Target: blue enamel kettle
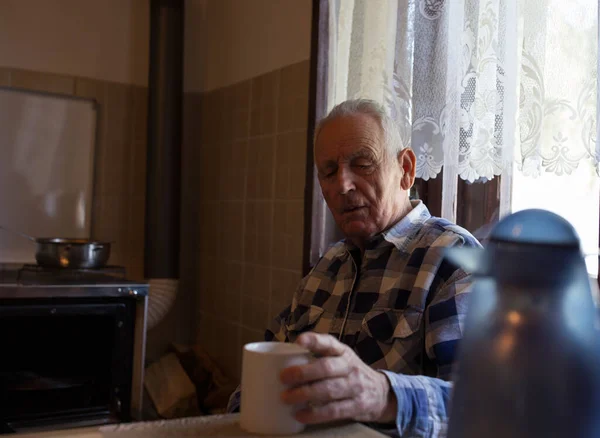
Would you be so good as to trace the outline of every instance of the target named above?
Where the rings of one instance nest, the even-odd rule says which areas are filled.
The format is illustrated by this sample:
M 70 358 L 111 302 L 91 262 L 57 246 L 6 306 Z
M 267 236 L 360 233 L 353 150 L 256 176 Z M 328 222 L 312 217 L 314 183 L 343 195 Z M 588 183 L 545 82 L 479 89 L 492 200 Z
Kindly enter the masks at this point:
M 597 314 L 579 238 L 572 225 L 561 217 L 546 210 L 530 209 L 509 215 L 495 225 L 485 248 L 458 248 L 448 250 L 447 257 L 456 264 L 475 274 L 464 329 L 464 335 L 459 345 L 449 412 L 447 438 L 511 438 L 556 437 L 583 438 L 600 437 L 600 340 L 596 325 Z

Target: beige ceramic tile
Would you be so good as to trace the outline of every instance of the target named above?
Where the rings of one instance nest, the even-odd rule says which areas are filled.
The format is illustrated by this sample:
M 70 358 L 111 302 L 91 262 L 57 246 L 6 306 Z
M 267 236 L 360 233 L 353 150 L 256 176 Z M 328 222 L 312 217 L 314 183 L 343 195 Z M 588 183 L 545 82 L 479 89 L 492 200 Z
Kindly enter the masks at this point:
M 181 204 L 197 210 L 197 206 L 202 202 L 202 187 L 201 185 L 202 175 L 200 163 L 200 150 L 196 144 L 182 143 L 182 154 L 181 158 L 182 162 L 181 171 Z M 146 182 L 144 178 L 140 183 Z
M 242 298 L 242 324 L 248 328 L 258 330 L 263 330 L 267 327 L 269 315 L 269 306 L 267 301 L 254 298 L 244 295 Z
M 117 196 L 101 195 L 96 197 L 94 208 L 94 221 L 95 231 L 99 234 L 94 238 L 105 239 L 116 239 L 118 230 L 126 230 L 128 209 L 128 199 L 123 196 Z
M 201 321 L 204 321 L 200 326 L 198 330 L 196 341 L 210 356 L 214 357 L 217 351 L 216 351 L 219 340 L 217 333 L 217 328 L 215 323 L 215 319 L 211 316 L 213 315 L 205 312 L 201 313 Z
M 260 342 L 264 341 L 264 330 L 257 330 L 242 328 L 241 335 L 241 340 L 240 351 L 244 345 L 249 343 L 256 342 Z
M 292 165 L 291 158 L 291 146 L 293 133 L 285 133 L 276 136 L 276 155 L 275 178 L 275 199 L 286 199 L 289 197 L 290 189 L 290 169 Z
M 261 106 L 260 115 L 260 135 L 272 135 L 277 133 L 277 126 L 278 110 L 276 104 L 270 104 Z
M 255 258 L 252 262 L 266 266 L 270 266 L 272 262 L 272 257 L 270 249 L 273 236 L 272 232 L 266 232 L 262 233 L 258 233 L 256 236 L 256 254 Z
M 233 133 L 233 140 L 247 139 L 250 133 L 249 126 L 250 128 L 250 110 L 246 108 L 234 108 L 231 121 L 231 125 Z
M 232 172 L 231 179 L 233 188 L 232 192 L 233 198 L 242 200 L 245 199 L 246 194 L 248 151 L 249 147 L 248 144 L 248 140 L 241 140 L 233 143 L 232 148 L 232 155 L 228 164 L 228 165 Z
M 273 190 L 275 142 L 275 137 L 270 136 L 257 139 L 251 139 L 248 148 L 248 166 L 247 199 L 271 199 L 273 195 Z
M 287 166 L 283 166 L 278 163 L 275 168 L 274 183 L 274 198 L 279 201 L 283 201 L 289 198 L 288 194 L 290 193 L 290 168 Z M 278 150 L 277 155 L 278 159 L 281 154 L 285 154 L 287 152 L 284 150 Z
M 288 241 L 291 237 L 280 234 L 278 235 L 274 235 L 271 247 L 272 266 L 278 268 L 287 269 L 287 253 Z
M 213 324 L 216 337 L 213 348 L 213 355 L 216 362 L 228 376 L 234 377 L 237 371 L 240 354 L 239 350 L 240 336 L 240 327 L 236 324 L 216 319 Z
M 307 60 L 286 67 L 281 70 L 281 92 L 279 98 L 278 108 L 279 112 L 278 119 L 278 131 L 283 132 L 300 129 L 306 129 L 308 122 L 309 71 L 310 67 L 309 61 Z
M 13 69 L 11 77 L 11 83 L 12 87 L 38 91 L 62 94 L 73 95 L 75 91 L 75 79 L 71 77 L 47 73 L 37 72 L 25 70 L 21 70 Z
M 278 200 L 274 202 L 273 227 L 273 232 L 276 237 L 282 234 L 285 234 L 286 229 L 287 211 L 287 201 Z
M 308 105 L 309 101 L 307 96 L 298 96 L 285 94 L 281 96 L 278 107 L 278 132 L 287 132 L 293 130 L 306 130 L 308 126 Z
M 202 141 L 201 136 L 201 128 L 203 115 L 202 112 L 202 105 L 203 93 L 197 92 L 185 92 L 183 95 L 182 122 L 182 138 L 184 143 L 194 139 L 199 142 Z M 144 89 L 144 87 L 134 87 L 134 101 L 137 90 Z
M 244 206 L 242 201 L 225 201 L 222 203 L 222 207 L 220 214 L 221 231 L 228 233 L 235 232 L 235 230 L 243 230 L 244 219 L 243 212 Z
M 255 107 L 250 110 L 250 120 L 249 133 L 250 137 L 260 136 L 261 132 L 261 107 Z
M 262 75 L 263 85 L 261 100 L 261 106 L 271 106 L 276 105 L 277 102 L 280 84 L 280 77 L 281 73 L 279 69 L 278 69 Z
M 279 69 L 252 79 L 251 118 L 251 123 L 250 130 L 251 136 L 260 135 L 269 135 L 275 133 L 277 129 L 277 106 L 279 90 Z
M 232 294 L 220 288 L 215 295 L 215 309 L 223 320 L 236 323 L 239 322 L 241 309 L 240 304 L 240 298 L 239 294 Z
M 246 188 L 246 160 L 248 145 L 247 141 L 240 141 L 230 144 L 224 145 L 220 148 L 219 169 L 219 193 L 220 199 L 227 200 L 243 200 Z
M 213 145 L 217 143 L 217 134 L 219 126 L 220 107 L 218 107 L 219 101 L 219 95 L 217 91 L 210 91 L 212 92 L 203 93 L 201 107 L 201 119 L 200 121 L 203 145 L 208 144 Z
M 251 78 L 251 91 L 250 108 L 252 109 L 261 107 L 263 103 L 264 98 L 263 97 L 264 94 L 263 89 L 264 85 L 263 84 L 263 75 Z
M 276 157 L 277 161 L 276 165 L 275 182 L 275 197 L 278 199 L 303 199 L 306 174 L 306 155 L 307 151 L 306 136 L 305 132 L 291 131 L 277 136 Z
M 239 350 L 239 337 L 238 335 L 236 344 L 230 344 L 228 343 L 221 346 L 223 351 L 222 356 L 218 359 L 218 363 L 221 363 L 222 368 L 225 375 L 229 377 L 234 383 L 238 383 L 240 379 L 240 363 L 241 353 Z
M 222 113 L 229 114 L 231 113 L 234 107 L 235 95 L 235 84 L 229 84 L 231 85 L 223 86 L 217 90 L 222 94 L 223 103 L 222 101 Z
M 302 131 L 292 133 L 290 137 L 289 149 L 290 159 L 289 189 L 288 196 L 291 199 L 304 199 L 306 182 L 306 162 L 308 149 L 306 132 Z
M 109 261 L 110 264 L 120 266 L 124 266 L 128 267 L 131 259 L 131 251 L 132 249 L 129 245 L 127 229 L 123 228 L 119 228 L 113 231 L 113 234 L 110 240 L 112 242 L 111 247 L 111 253 Z
M 199 172 L 201 197 L 203 201 L 213 201 L 218 199 L 219 191 L 218 189 L 219 185 L 220 172 L 219 167 L 219 159 L 220 149 L 218 146 L 206 145 L 202 145 L 200 152 L 201 159 Z
M 234 84 L 231 88 L 231 98 L 230 103 L 235 109 L 240 110 L 244 109 L 246 110 L 250 108 L 250 101 L 252 80 L 247 80 Z
M 231 345 L 235 350 L 239 344 L 240 340 L 240 335 L 239 324 L 235 323 L 230 323 L 226 322 L 222 324 L 217 323 L 218 328 L 220 328 L 220 332 L 222 335 L 222 339 L 226 345 Z
M 231 121 L 233 117 L 233 113 L 222 113 L 219 121 L 220 125 L 219 144 L 223 144 L 230 143 L 234 141 L 234 127 Z
M 304 201 L 300 200 L 289 200 L 287 201 L 275 201 L 274 206 L 274 220 L 273 231 L 276 240 L 280 234 L 293 235 L 303 235 L 303 224 L 304 220 L 303 216 L 304 212 Z
M 291 94 L 302 96 L 308 96 L 309 92 L 310 70 L 310 60 L 306 60 L 285 67 L 281 69 L 280 77 L 281 85 L 281 89 Z
M 272 268 L 271 271 L 271 300 L 281 302 L 285 302 L 289 304 L 291 301 L 294 293 L 299 285 L 301 278 L 300 271 L 295 271 Z
M 245 234 L 244 258 L 246 262 L 263 266 L 269 266 L 271 263 L 271 247 L 272 233 L 268 230 L 267 232 L 253 233 L 249 232 Z
M 84 78 L 75 78 L 75 94 L 76 96 L 95 100 L 97 102 L 101 105 L 103 105 L 105 100 L 105 87 L 106 83 L 102 81 L 92 79 Z
M 259 202 L 257 213 L 258 211 L 257 233 L 268 233 L 272 232 L 273 224 L 273 202 L 269 201 Z
M 256 264 L 258 263 L 258 250 L 259 252 L 258 243 L 258 234 L 253 232 L 246 231 L 244 235 L 244 262 Z
M 303 241 L 303 235 L 296 236 L 286 235 L 279 235 L 274 237 L 271 248 L 273 267 L 285 269 L 298 270 L 302 269 Z
M 302 236 L 304 232 L 303 226 L 304 224 L 304 200 L 297 201 L 293 201 L 287 201 L 286 215 L 285 224 L 285 233 L 294 236 Z
M 255 234 L 269 232 L 273 226 L 273 203 L 270 201 L 248 201 L 246 204 L 246 232 Z
M 244 294 L 255 298 L 259 298 L 268 301 L 270 298 L 270 271 L 269 267 L 251 264 L 244 264 L 244 279 L 242 289 Z
M 220 230 L 220 238 L 217 244 L 220 248 L 220 257 L 232 261 L 242 261 L 244 257 L 244 250 L 243 227 L 244 222 L 243 209 L 243 202 L 239 201 L 226 201 L 222 203 Z
M 3 67 L 0 67 L 0 86 L 10 86 L 11 82 L 11 69 Z
M 218 278 L 220 278 L 219 285 L 219 290 L 234 297 L 235 303 L 239 306 L 239 302 L 242 291 L 243 283 L 244 267 L 241 263 L 225 261 L 219 263 L 217 268 L 218 272 Z
M 258 210 L 260 201 L 247 201 L 245 207 L 245 227 L 244 231 L 247 235 L 247 233 L 251 233 L 255 234 L 257 232 L 258 224 Z
M 287 269 L 298 270 L 302 270 L 303 250 L 304 241 L 302 233 L 297 235 L 293 235 L 288 242 L 288 251 L 286 260 L 287 264 Z
M 231 179 L 232 174 L 231 157 L 233 152 L 233 148 L 232 144 L 221 144 L 219 147 L 219 157 L 217 166 L 218 168 L 218 182 L 217 195 L 219 200 L 232 200 L 233 185 Z
M 230 143 L 233 139 L 233 132 L 231 124 L 231 116 L 233 113 L 232 107 L 231 109 L 227 104 L 229 92 L 228 88 L 222 88 L 216 91 L 216 94 L 218 102 L 217 106 L 220 110 L 217 115 L 216 113 L 218 130 L 217 135 L 217 143 Z
M 220 255 L 220 248 L 221 248 L 219 240 L 220 236 L 220 230 L 222 225 L 221 216 L 221 204 L 216 201 L 201 203 L 199 215 L 199 232 L 200 237 L 199 248 L 202 253 L 211 254 L 214 256 Z
M 272 199 L 274 191 L 274 174 L 275 152 L 275 136 L 262 138 L 259 154 L 256 197 L 259 199 Z
M 256 195 L 258 188 L 257 183 L 259 168 L 259 153 L 261 145 L 261 138 L 251 138 L 248 143 L 247 177 L 246 188 L 246 199 L 250 200 L 252 199 L 256 199 Z
M 309 185 L 307 188 L 306 177 L 306 170 L 305 159 L 302 162 L 295 165 L 290 169 L 290 176 L 289 197 L 290 199 L 301 200 L 305 198 L 307 191 L 312 189 Z
M 218 280 L 216 273 L 217 271 L 217 261 L 214 259 L 206 257 L 201 257 L 199 270 L 198 274 L 200 278 L 197 302 L 201 311 L 209 313 L 214 313 L 216 309 L 215 304 L 217 294 Z
M 196 335 L 195 337 L 196 341 L 201 345 L 206 345 L 206 339 L 215 338 L 214 327 L 212 319 L 212 316 L 204 312 L 199 312 Z

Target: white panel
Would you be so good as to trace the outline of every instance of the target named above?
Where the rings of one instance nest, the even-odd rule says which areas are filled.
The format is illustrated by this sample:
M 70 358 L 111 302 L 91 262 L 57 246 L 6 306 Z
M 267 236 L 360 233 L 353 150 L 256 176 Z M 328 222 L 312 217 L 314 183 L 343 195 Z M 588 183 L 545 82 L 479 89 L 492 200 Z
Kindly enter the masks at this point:
M 94 150 L 97 118 L 95 102 L 88 100 L 24 91 L 0 88 L 0 175 L 0 225 L 38 237 L 90 237 L 93 187 Z M 35 244 L 27 239 L 0 230 L 0 263 L 14 262 L 25 263 L 34 263 Z

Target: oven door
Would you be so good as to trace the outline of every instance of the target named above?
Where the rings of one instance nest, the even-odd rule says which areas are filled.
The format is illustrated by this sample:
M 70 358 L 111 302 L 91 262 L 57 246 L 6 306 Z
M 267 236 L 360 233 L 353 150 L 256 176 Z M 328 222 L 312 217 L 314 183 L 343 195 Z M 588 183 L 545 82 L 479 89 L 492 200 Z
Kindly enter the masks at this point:
M 36 430 L 74 423 L 78 426 L 86 424 L 98 424 L 128 420 L 131 386 L 133 339 L 133 318 L 130 302 L 102 301 L 93 302 L 70 299 L 33 304 L 30 299 L 26 305 L 0 303 L 0 395 L 0 423 L 16 431 Z

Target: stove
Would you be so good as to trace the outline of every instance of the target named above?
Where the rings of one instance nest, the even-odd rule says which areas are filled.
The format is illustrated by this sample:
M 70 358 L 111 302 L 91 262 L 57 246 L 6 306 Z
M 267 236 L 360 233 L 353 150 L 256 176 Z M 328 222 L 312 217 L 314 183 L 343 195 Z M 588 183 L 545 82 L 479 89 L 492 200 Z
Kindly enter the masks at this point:
M 0 363 L 0 393 L 4 395 L 0 400 L 0 433 L 27 432 L 93 425 L 127 422 L 141 419 L 146 335 L 146 320 L 149 284 L 128 279 L 125 267 L 109 266 L 99 269 L 50 269 L 34 265 L 0 265 L 0 349 L 2 356 Z
M 52 288 L 61 289 L 50 293 L 46 291 L 45 296 L 57 294 L 61 295 L 84 296 L 94 295 L 112 294 L 116 291 L 117 295 L 133 293 L 137 290 L 141 294 L 147 293 L 148 284 L 131 281 L 126 278 L 126 271 L 124 267 L 116 266 L 108 266 L 104 268 L 92 269 L 47 268 L 32 264 L 16 265 L 0 265 L 0 299 L 16 293 L 20 297 L 27 295 L 37 295 L 45 288 Z M 89 288 L 99 288 L 104 289 L 107 287 L 111 290 L 99 291 L 93 291 Z M 78 290 L 61 290 L 66 288 L 70 289 L 75 288 Z M 22 290 L 30 287 L 31 291 Z M 116 286 L 116 290 L 112 290 Z

